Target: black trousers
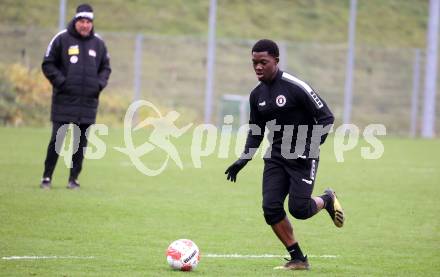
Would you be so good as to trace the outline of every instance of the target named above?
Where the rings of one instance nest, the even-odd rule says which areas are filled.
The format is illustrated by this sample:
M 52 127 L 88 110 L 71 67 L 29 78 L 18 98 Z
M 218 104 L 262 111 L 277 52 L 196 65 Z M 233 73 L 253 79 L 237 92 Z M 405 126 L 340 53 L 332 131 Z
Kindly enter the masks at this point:
M 317 213 L 317 207 L 315 202 L 311 197 L 315 181 L 318 164 L 318 159 L 303 159 L 299 158 L 295 160 L 288 161 L 284 159 L 272 158 L 274 159 L 265 159 L 265 163 L 263 175 L 263 210 L 265 219 L 268 225 L 273 225 L 283 220 L 286 215 L 284 208 L 284 201 L 288 195 L 288 208 L 291 215 L 298 219 L 306 219 L 311 217 Z
M 43 176 L 44 178 L 47 177 L 51 178 L 55 168 L 64 139 L 68 128 L 67 127 L 68 122 L 52 122 L 52 132 L 47 151 L 45 162 L 45 166 Z M 81 171 L 84 157 L 84 153 L 87 143 L 86 130 L 92 124 L 82 124 L 78 125 L 75 125 L 79 128 L 73 128 L 74 132 L 73 149 L 75 153 L 72 155 L 71 166 L 69 178 L 69 181 L 77 179 Z M 77 133 L 80 131 L 80 134 Z M 75 152 L 75 148 L 77 151 Z

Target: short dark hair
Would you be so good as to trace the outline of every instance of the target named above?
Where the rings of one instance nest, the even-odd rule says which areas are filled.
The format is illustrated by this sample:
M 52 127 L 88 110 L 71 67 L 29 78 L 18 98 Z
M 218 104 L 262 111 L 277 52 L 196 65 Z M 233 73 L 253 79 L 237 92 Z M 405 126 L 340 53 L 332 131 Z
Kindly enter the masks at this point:
M 252 52 L 263 52 L 267 51 L 269 55 L 274 56 L 272 57 L 278 58 L 279 56 L 279 49 L 276 43 L 273 41 L 269 39 L 262 39 L 258 41 L 257 41 L 252 48 Z

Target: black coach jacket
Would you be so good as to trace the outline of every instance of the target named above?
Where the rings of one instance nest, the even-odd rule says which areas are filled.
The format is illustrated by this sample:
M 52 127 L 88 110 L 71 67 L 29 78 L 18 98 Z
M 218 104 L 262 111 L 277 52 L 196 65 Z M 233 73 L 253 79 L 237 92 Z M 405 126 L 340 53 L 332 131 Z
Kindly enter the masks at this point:
M 111 71 L 107 50 L 104 41 L 92 31 L 89 37 L 81 37 L 74 28 L 74 20 L 72 20 L 66 29 L 55 35 L 48 47 L 42 65 L 43 72 L 53 86 L 53 91 L 51 113 L 51 120 L 61 122 L 70 122 L 80 124 L 91 124 L 95 123 L 100 93 L 107 84 Z

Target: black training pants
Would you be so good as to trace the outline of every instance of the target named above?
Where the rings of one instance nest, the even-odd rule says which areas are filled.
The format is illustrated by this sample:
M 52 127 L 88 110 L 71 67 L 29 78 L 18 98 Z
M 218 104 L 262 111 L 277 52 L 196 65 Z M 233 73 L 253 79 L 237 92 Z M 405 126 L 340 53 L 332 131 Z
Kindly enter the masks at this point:
M 45 166 L 44 170 L 43 177 L 47 177 L 52 178 L 53 173 L 59 156 L 60 150 L 68 128 L 65 128 L 68 126 L 60 127 L 70 123 L 64 122 L 52 122 L 52 132 L 47 151 L 45 162 Z M 86 129 L 92 124 L 81 124 L 77 125 L 80 128 L 74 128 L 74 141 L 73 139 L 74 150 L 77 149 L 77 150 L 72 156 L 71 168 L 70 170 L 69 181 L 77 179 L 81 171 L 85 148 L 87 145 Z M 58 139 L 60 141 L 56 143 Z M 80 131 L 80 134 L 77 132 Z
M 288 207 L 291 215 L 298 219 L 306 219 L 311 217 L 317 213 L 317 207 L 315 202 L 311 197 L 313 190 L 318 164 L 318 159 L 303 159 L 299 158 L 295 160 L 289 160 L 272 158 L 270 159 L 265 159 L 265 163 L 263 177 L 263 187 L 262 191 L 263 197 L 263 210 L 265 219 L 268 225 L 273 225 L 284 219 L 286 215 L 284 208 L 284 201 L 288 195 Z

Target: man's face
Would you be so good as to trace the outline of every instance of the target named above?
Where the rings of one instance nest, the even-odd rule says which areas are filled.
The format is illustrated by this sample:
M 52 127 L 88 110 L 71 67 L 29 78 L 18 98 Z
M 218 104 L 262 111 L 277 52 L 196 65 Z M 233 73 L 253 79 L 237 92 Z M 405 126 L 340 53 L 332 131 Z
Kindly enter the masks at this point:
M 274 56 L 269 55 L 267 51 L 263 51 L 265 52 L 252 52 L 252 57 L 253 67 L 257 77 L 259 81 L 270 81 L 274 78 L 278 68 L 278 58 L 272 57 Z
M 78 33 L 82 36 L 85 37 L 89 36 L 93 27 L 93 22 L 90 20 L 85 18 L 81 18 L 75 22 L 75 28 Z

